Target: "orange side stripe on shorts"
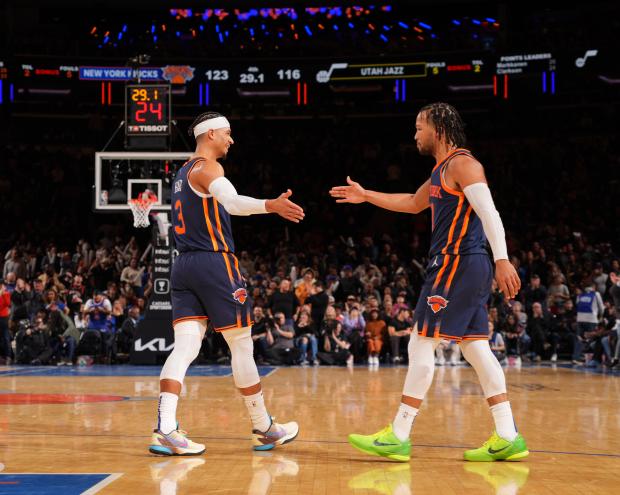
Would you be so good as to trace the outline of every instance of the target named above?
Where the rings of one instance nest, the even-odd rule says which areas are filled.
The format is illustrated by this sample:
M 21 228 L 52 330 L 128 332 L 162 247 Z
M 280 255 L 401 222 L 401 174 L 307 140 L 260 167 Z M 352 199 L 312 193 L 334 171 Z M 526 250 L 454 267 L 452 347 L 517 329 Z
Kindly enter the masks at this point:
M 444 261 L 441 268 L 436 277 L 435 281 L 433 285 L 433 290 L 435 290 L 438 286 L 441 281 L 441 280 L 449 262 L 450 256 L 451 255 L 445 255 L 444 257 Z
M 219 204 L 215 198 L 214 196 L 213 199 L 214 207 L 217 229 L 219 234 L 222 241 L 224 247 L 226 251 L 229 251 L 229 248 L 225 240 L 222 230 L 219 213 Z
M 242 276 L 239 269 L 239 263 L 237 258 L 234 254 L 230 253 L 233 258 L 236 271 L 238 275 L 240 281 L 243 280 Z
M 203 198 L 203 208 L 206 222 L 207 226 L 211 239 L 213 247 L 215 252 L 219 252 L 219 247 L 216 239 L 214 233 L 211 221 L 209 215 L 207 198 Z
M 247 320 L 247 326 L 252 326 L 253 323 L 252 322 L 250 318 L 249 314 L 250 313 L 246 314 Z
M 420 334 L 420 335 L 425 337 L 427 336 L 428 326 L 428 321 L 426 318 L 425 320 L 422 331 Z
M 458 239 L 455 245 L 454 254 L 458 254 L 459 252 L 460 245 L 467 231 L 467 230 L 472 209 L 471 204 L 466 211 L 466 213 L 464 219 L 462 228 Z
M 238 308 L 237 311 L 237 325 L 240 329 L 242 327 L 242 323 L 240 310 Z
M 451 243 L 453 238 L 455 228 L 463 206 L 465 195 L 460 195 L 457 209 L 449 231 L 448 238 L 447 242 L 445 246 L 442 250 L 442 254 L 447 254 L 447 250 Z
M 225 261 L 226 266 L 231 284 L 233 283 L 233 275 L 232 271 L 231 266 L 226 253 L 224 252 L 221 253 Z
M 452 269 L 448 278 L 446 285 L 444 289 L 444 295 L 445 297 L 448 293 L 457 268 L 460 260 L 460 255 L 457 255 L 455 258 Z

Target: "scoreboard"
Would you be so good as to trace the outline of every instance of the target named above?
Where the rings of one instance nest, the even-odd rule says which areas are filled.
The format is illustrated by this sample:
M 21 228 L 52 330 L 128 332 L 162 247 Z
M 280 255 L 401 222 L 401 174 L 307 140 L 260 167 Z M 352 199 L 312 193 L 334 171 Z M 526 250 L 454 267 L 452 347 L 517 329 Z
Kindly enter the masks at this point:
M 238 107 L 255 102 L 272 106 L 281 112 L 281 105 L 304 107 L 319 104 L 323 110 L 332 104 L 353 108 L 359 103 L 372 110 L 372 104 L 380 111 L 390 101 L 400 104 L 424 98 L 450 98 L 465 94 L 475 98 L 492 98 L 510 99 L 514 96 L 549 98 L 561 92 L 578 91 L 600 92 L 601 84 L 616 83 L 616 54 L 606 47 L 585 46 L 564 51 L 514 51 L 499 53 L 489 51 L 414 53 L 402 55 L 300 58 L 226 59 L 201 60 L 193 65 L 158 65 L 145 67 L 77 65 L 75 61 L 60 59 L 16 59 L 0 60 L 0 104 L 35 105 L 64 98 L 64 108 L 78 112 L 87 104 L 103 107 L 124 107 L 125 131 L 127 137 L 151 136 L 164 138 L 171 135 L 171 99 L 175 101 L 175 113 L 193 113 L 198 108 L 224 104 Z
M 170 122 L 171 90 L 169 85 L 158 84 L 148 85 L 135 85 L 131 84 L 126 86 L 125 91 L 125 111 L 126 135 L 131 136 L 150 135 L 166 136 L 170 134 Z

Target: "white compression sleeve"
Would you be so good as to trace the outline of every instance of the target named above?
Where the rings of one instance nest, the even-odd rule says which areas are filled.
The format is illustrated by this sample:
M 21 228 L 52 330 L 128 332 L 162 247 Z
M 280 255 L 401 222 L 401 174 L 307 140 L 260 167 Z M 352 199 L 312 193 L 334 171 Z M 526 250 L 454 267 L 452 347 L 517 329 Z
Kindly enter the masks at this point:
M 435 350 L 439 344 L 439 339 L 437 339 L 417 336 L 417 325 L 410 337 L 408 348 L 409 360 L 408 369 L 403 390 L 403 395 L 423 400 L 432 383 L 435 366 Z
M 472 366 L 477 374 L 484 393 L 485 399 L 506 393 L 506 384 L 504 372 L 499 362 L 491 350 L 487 340 L 471 340 L 461 342 L 460 346 L 464 357 Z
M 238 194 L 234 186 L 227 178 L 222 176 L 212 181 L 209 187 L 209 192 L 215 197 L 217 201 L 221 203 L 229 214 L 240 216 L 246 216 L 254 214 L 262 214 L 267 213 L 266 206 L 266 200 L 261 200 Z
M 504 228 L 499 214 L 496 209 L 489 189 L 487 183 L 476 183 L 465 187 L 463 191 L 467 199 L 482 222 L 483 228 L 492 250 L 495 261 L 502 259 L 509 260 L 508 256 Z
M 175 342 L 173 350 L 167 359 L 163 367 L 160 375 L 160 379 L 171 379 L 183 383 L 186 372 L 192 362 L 198 356 L 206 329 L 206 325 L 200 321 L 190 320 L 188 321 L 183 321 L 174 325 Z
M 242 327 L 244 328 L 225 330 L 222 334 L 230 349 L 232 357 L 231 364 L 235 385 L 239 388 L 246 388 L 254 385 L 260 382 L 258 371 L 253 355 L 254 345 L 251 335 L 251 327 Z

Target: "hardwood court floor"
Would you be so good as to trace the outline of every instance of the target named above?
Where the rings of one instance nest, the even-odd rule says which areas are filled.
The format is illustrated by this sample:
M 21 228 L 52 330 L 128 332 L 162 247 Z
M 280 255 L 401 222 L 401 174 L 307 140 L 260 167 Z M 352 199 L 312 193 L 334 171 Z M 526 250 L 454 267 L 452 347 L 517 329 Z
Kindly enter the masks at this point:
M 365 456 L 347 445 L 346 436 L 349 432 L 371 433 L 390 422 L 397 408 L 406 368 L 383 367 L 374 372 L 364 368 L 320 368 L 279 368 L 263 379 L 267 404 L 279 421 L 297 420 L 302 428 L 297 441 L 264 454 L 250 451 L 248 418 L 229 376 L 190 377 L 179 407 L 179 419 L 194 439 L 207 444 L 207 454 L 197 458 L 163 458 L 150 455 L 146 449 L 155 418 L 158 376 L 31 376 L 38 371 L 12 372 L 10 368 L 0 369 L 0 493 L 77 493 L 177 495 L 195 493 L 222 494 L 453 494 L 620 494 L 620 376 L 586 373 L 565 368 L 537 367 L 507 370 L 513 412 L 533 454 L 526 462 L 478 464 L 462 462 L 462 449 L 480 445 L 492 431 L 492 421 L 471 367 L 436 368 L 435 382 L 415 424 L 413 457 L 409 464 L 399 464 Z M 88 492 L 65 480 L 64 490 L 54 488 L 55 479 L 62 485 L 64 477 L 20 475 L 14 473 L 100 473 L 83 486 L 97 485 Z

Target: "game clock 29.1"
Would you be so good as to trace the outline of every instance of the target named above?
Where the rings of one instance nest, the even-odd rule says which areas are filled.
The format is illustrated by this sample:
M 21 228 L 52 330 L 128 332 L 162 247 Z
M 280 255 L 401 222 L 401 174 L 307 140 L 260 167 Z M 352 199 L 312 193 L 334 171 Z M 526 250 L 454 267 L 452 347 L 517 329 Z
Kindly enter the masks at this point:
M 170 86 L 166 85 L 126 85 L 126 135 L 168 135 L 170 131 Z

